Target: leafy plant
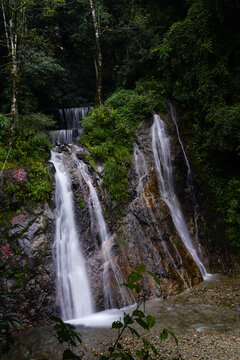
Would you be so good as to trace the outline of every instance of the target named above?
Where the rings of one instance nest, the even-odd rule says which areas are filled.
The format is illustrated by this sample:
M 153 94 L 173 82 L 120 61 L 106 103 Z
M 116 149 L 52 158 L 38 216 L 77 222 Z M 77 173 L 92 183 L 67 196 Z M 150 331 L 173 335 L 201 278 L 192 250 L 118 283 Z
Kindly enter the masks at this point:
M 8 352 L 10 347 L 10 345 L 14 344 L 14 339 L 13 339 L 11 331 L 15 328 L 20 326 L 20 320 L 17 318 L 15 313 L 7 311 L 7 307 L 2 305 L 0 307 L 0 339 L 1 345 L 0 350 L 3 354 Z M 11 294 L 7 293 L 8 294 L 2 293 L 1 292 L 0 296 L 2 301 L 4 297 Z
M 128 275 L 128 281 L 122 285 L 133 291 L 137 296 L 136 304 L 137 303 L 136 309 L 131 314 L 124 312 L 122 321 L 119 320 L 112 323 L 112 329 L 118 329 L 118 335 L 113 345 L 108 348 L 109 353 L 107 355 L 101 356 L 101 360 L 118 359 L 134 360 L 137 359 L 147 360 L 158 359 L 160 358 L 160 352 L 150 341 L 132 326 L 137 323 L 145 331 L 150 331 L 155 326 L 156 320 L 152 315 L 145 315 L 145 306 L 143 311 L 139 309 L 145 304 L 147 292 L 142 286 L 143 276 L 145 272 L 155 280 L 156 284 L 160 286 L 160 281 L 151 271 L 146 271 L 145 265 L 141 265 L 136 268 L 136 270 Z M 56 334 L 55 336 L 61 344 L 65 343 L 68 345 L 68 349 L 64 351 L 62 359 L 71 359 L 73 360 L 82 359 L 83 353 L 79 356 L 75 355 L 72 350 L 72 347 L 77 347 L 77 342 L 82 345 L 82 341 L 79 333 L 77 333 L 74 326 L 64 322 L 56 316 L 52 316 L 51 319 L 57 323 L 54 327 Z M 141 341 L 142 345 L 140 349 L 133 349 L 129 350 L 125 348 L 121 341 L 124 334 L 127 329 L 131 332 L 131 334 Z M 178 340 L 175 333 L 165 328 L 159 335 L 159 340 L 163 341 L 168 338 L 169 335 L 173 337 L 178 347 Z M 173 360 L 182 360 L 180 355 Z
M 153 81 L 139 82 L 135 90 L 129 90 L 119 89 L 106 100 L 105 104 L 93 109 L 88 117 L 84 120 L 83 124 L 84 134 L 81 139 L 81 143 L 87 146 L 90 151 L 93 158 L 106 164 L 104 171 L 104 177 L 103 184 L 109 191 L 113 200 L 121 201 L 126 195 L 127 179 L 128 167 L 130 163 L 132 147 L 134 141 L 136 137 L 135 131 L 140 121 L 152 116 L 153 111 L 158 108 L 163 108 L 164 99 L 162 86 Z
M 68 348 L 63 352 L 62 360 L 77 360 L 82 359 L 83 355 L 79 356 L 73 353 L 72 348 L 82 344 L 81 336 L 80 335 L 76 330 L 74 326 L 68 323 L 64 323 L 61 319 L 53 315 L 50 319 L 56 322 L 56 326 L 55 324 L 54 329 L 56 331 L 56 335 L 53 335 L 56 337 L 60 344 L 67 344 Z
M 33 200 L 34 201 L 45 201 L 50 199 L 51 192 L 52 188 L 52 180 L 51 175 L 48 171 L 46 167 L 45 167 L 40 163 L 36 163 L 32 165 L 31 171 L 29 174 L 29 181 L 26 186 L 27 190 L 27 196 Z
M 6 138 L 7 133 L 9 128 L 9 118 L 5 115 L 0 113 L 0 141 L 4 141 Z
M 123 321 L 114 321 L 111 327 L 119 330 L 117 338 L 113 346 L 109 347 L 109 354 L 101 357 L 101 360 L 118 359 L 129 359 L 127 360 L 141 359 L 145 360 L 150 359 L 159 359 L 160 354 L 157 348 L 146 338 L 141 334 L 132 326 L 136 322 L 144 331 L 150 331 L 154 326 L 157 320 L 151 315 L 146 315 L 144 311 L 140 310 L 140 307 L 145 303 L 146 291 L 139 282 L 143 281 L 143 273 L 146 272 L 146 266 L 141 265 L 136 268 L 136 271 L 129 274 L 128 277 L 128 281 L 129 282 L 122 284 L 138 294 L 137 301 L 137 306 L 131 315 L 124 312 Z M 128 329 L 130 333 L 143 343 L 140 349 L 136 349 L 126 350 L 120 341 L 124 333 Z M 172 331 L 165 329 L 159 335 L 159 339 L 162 341 L 166 339 L 170 334 L 174 339 L 178 347 L 178 339 Z M 149 275 L 153 278 L 158 285 L 160 285 L 160 280 L 151 272 L 147 271 L 148 276 Z M 178 360 L 182 359 L 179 355 Z

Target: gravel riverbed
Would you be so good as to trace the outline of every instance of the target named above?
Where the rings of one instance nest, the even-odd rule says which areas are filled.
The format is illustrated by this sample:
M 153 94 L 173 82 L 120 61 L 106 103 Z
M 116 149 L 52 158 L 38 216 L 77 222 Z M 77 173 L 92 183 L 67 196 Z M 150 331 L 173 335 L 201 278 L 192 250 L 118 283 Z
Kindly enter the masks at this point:
M 156 319 L 156 325 L 151 331 L 144 333 L 145 337 L 152 341 L 161 354 L 160 359 L 172 360 L 180 357 L 185 360 L 197 359 L 202 360 L 240 360 L 240 274 L 230 278 L 220 275 L 214 275 L 212 278 L 179 295 L 164 300 L 156 299 L 151 300 L 146 303 L 146 314 L 152 314 Z M 63 349 L 57 343 L 55 337 L 51 334 L 52 326 L 38 329 L 29 330 L 17 336 L 17 340 L 25 343 L 25 357 L 19 349 L 3 356 L 1 360 L 20 360 L 24 359 L 41 360 L 60 360 Z M 115 341 L 117 334 L 117 329 L 108 329 L 77 327 L 82 336 L 85 349 L 84 359 L 99 359 L 102 354 L 106 354 L 106 349 Z M 130 350 L 140 349 L 141 345 L 138 340 L 127 332 L 121 342 Z M 162 342 L 158 336 L 165 327 L 175 333 L 179 342 L 178 347 L 172 337 Z

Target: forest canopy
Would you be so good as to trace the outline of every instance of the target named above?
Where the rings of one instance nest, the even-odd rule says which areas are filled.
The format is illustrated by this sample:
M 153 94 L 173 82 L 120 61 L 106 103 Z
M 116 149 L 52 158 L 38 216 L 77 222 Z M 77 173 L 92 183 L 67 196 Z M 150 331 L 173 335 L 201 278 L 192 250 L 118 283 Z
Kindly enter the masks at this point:
M 239 193 L 240 185 L 239 163 L 240 139 L 240 52 L 239 48 L 240 34 L 239 20 L 240 10 L 240 1 L 214 0 L 148 0 L 107 0 L 43 1 L 1 0 L 0 33 L 0 75 L 1 79 L 0 98 L 0 163 L 4 162 L 8 152 L 9 138 L 13 135 L 9 165 L 18 162 L 45 161 L 50 146 L 46 133 L 47 129 L 57 125 L 53 123 L 57 109 L 90 105 L 95 105 L 96 89 L 101 86 L 101 100 L 106 103 L 94 110 L 84 124 L 85 134 L 82 142 L 90 148 L 92 157 L 107 162 L 105 183 L 111 188 L 115 169 L 123 175 L 119 188 L 112 189 L 115 199 L 119 200 L 126 192 L 126 180 L 134 129 L 138 121 L 157 110 L 162 110 L 166 101 L 174 102 L 179 116 L 180 127 L 195 172 L 207 188 L 212 204 L 226 225 L 226 237 L 231 244 L 239 247 L 240 213 Z M 101 111 L 109 114 L 98 127 L 94 125 Z M 15 58 L 9 46 L 13 35 L 17 36 Z M 132 98 L 122 106 L 121 98 L 127 94 Z M 119 147 L 121 135 L 127 142 L 123 148 Z M 14 95 L 18 103 L 13 116 Z M 140 101 L 140 108 L 134 109 L 134 101 Z M 11 28 L 11 19 L 15 15 L 15 28 Z M 42 159 L 37 148 L 44 148 Z M 93 9 L 97 15 L 94 23 Z M 125 119 L 127 128 L 122 127 Z

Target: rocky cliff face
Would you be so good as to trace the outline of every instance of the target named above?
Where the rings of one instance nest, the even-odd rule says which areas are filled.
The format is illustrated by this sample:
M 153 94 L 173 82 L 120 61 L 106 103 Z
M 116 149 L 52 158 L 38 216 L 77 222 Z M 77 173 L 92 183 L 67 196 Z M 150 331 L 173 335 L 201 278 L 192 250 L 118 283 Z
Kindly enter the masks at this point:
M 142 187 L 142 196 L 138 195 L 139 179 L 136 173 L 136 160 L 133 155 L 132 165 L 129 174 L 129 183 L 128 190 L 129 202 L 126 206 L 124 216 L 117 220 L 113 236 L 115 244 L 115 252 L 118 262 L 126 275 L 142 263 L 146 265 L 148 270 L 152 272 L 161 279 L 161 290 L 150 279 L 146 280 L 145 286 L 151 291 L 151 295 L 156 296 L 167 296 L 178 293 L 187 287 L 192 286 L 203 280 L 198 268 L 179 237 L 168 208 L 160 195 L 158 181 L 153 156 L 151 138 L 151 129 L 152 121 L 145 121 L 140 124 L 137 133 L 137 152 L 142 154 L 139 159 L 141 164 L 145 160 L 145 174 L 141 177 Z M 170 117 L 165 117 L 165 121 L 167 122 L 172 146 L 172 159 L 174 171 L 181 157 L 181 150 L 177 142 L 175 132 Z M 186 182 L 184 187 L 176 186 L 184 208 L 188 208 L 190 202 L 186 194 Z M 189 226 L 192 231 L 191 235 L 194 239 L 194 232 L 193 221 L 191 211 L 185 212 L 185 217 Z
M 111 201 L 107 192 L 101 187 L 102 173 L 95 170 L 85 159 L 86 150 L 74 150 L 78 158 L 85 161 L 100 200 L 109 230 L 110 236 L 109 241 L 113 258 L 124 278 L 140 264 L 145 264 L 148 270 L 152 272 L 161 279 L 161 288 L 151 279 L 147 277 L 144 281 L 144 287 L 149 290 L 149 296 L 167 296 L 178 293 L 183 290 L 200 282 L 202 277 L 198 268 L 192 257 L 184 246 L 174 225 L 169 209 L 161 197 L 152 149 L 151 128 L 152 120 L 146 120 L 141 123 L 137 131 L 137 138 L 132 157 L 132 164 L 129 170 L 128 197 L 124 203 L 120 204 Z M 3 243 L 8 253 L 8 258 L 3 254 L 1 260 L 2 278 L 2 290 L 13 291 L 18 295 L 11 297 L 10 306 L 15 309 L 24 321 L 33 325 L 40 324 L 47 321 L 52 313 L 59 314 L 58 302 L 55 296 L 54 235 L 55 231 L 54 206 L 54 200 L 51 207 L 47 204 L 37 206 L 31 203 L 25 204 L 19 214 L 9 211 L 6 219 L 2 219 L 1 228 L 5 230 L 5 235 L 1 234 Z M 91 220 L 88 204 L 89 189 L 77 167 L 72 155 L 73 148 L 61 145 L 57 150 L 63 154 L 64 164 L 71 178 L 75 204 L 75 217 L 83 254 L 85 259 L 96 310 L 104 309 L 103 291 L 103 256 L 97 226 Z M 191 202 L 187 192 L 186 177 L 186 167 L 179 144 L 176 137 L 176 131 L 169 115 L 164 118 L 167 124 L 172 148 L 172 162 L 176 179 L 175 186 L 192 239 L 195 231 Z M 113 275 L 110 268 L 110 276 L 111 288 L 118 306 L 126 305 L 122 301 L 115 283 Z M 11 174 L 5 174 L 4 187 L 9 181 Z M 11 202 L 17 201 L 16 194 L 12 194 Z M 6 202 L 3 191 L 0 195 Z M 139 162 L 137 170 L 136 155 Z M 24 187 L 24 181 L 19 185 Z
M 24 324 L 32 326 L 42 324 L 49 321 L 50 316 L 55 310 L 55 269 L 53 261 L 54 216 L 52 211 L 48 204 L 36 204 L 30 201 L 19 207 L 19 194 L 24 193 L 28 181 L 26 173 L 23 168 L 20 173 L 25 173 L 24 177 L 21 181 L 13 176 L 16 174 L 16 169 L 5 173 L 2 179 L 0 196 L 2 205 L 5 206 L 5 211 L 1 212 L 0 254 L 1 284 L 1 290 L 5 295 L 3 299 L 8 310 L 14 311 Z M 12 189 L 11 193 L 8 189 Z

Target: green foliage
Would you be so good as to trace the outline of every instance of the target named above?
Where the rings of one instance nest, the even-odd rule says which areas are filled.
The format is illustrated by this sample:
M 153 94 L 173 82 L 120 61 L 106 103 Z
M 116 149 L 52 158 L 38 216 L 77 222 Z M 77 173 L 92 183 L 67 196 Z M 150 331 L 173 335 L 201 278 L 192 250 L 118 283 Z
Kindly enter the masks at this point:
M 215 109 L 211 110 L 207 115 L 206 120 L 212 126 L 208 131 L 207 147 L 210 151 L 217 150 L 222 153 L 229 152 L 235 152 L 235 154 L 240 155 L 240 103 L 237 103 L 231 106 L 220 106 Z
M 108 189 L 110 193 L 115 200 L 119 201 L 126 196 L 127 176 L 128 169 L 127 168 L 127 164 L 123 162 L 119 163 L 118 162 L 118 161 L 114 159 L 111 159 L 106 162 L 106 166 L 104 170 L 104 174 L 103 185 L 104 186 Z
M 136 309 L 131 313 L 133 314 L 124 313 L 123 320 L 113 322 L 112 327 L 119 330 L 118 336 L 113 346 L 109 347 L 109 354 L 101 357 L 101 360 L 106 360 L 115 358 L 132 360 L 137 359 L 160 359 L 160 353 L 154 345 L 132 326 L 136 323 L 145 331 L 150 331 L 155 326 L 156 320 L 152 315 L 146 315 L 145 312 L 140 310 L 141 305 L 145 302 L 145 290 L 142 285 L 143 275 L 146 271 L 145 265 L 141 265 L 136 268 L 136 270 L 128 275 L 128 282 L 122 285 L 134 291 L 138 294 Z M 124 345 L 120 341 L 127 328 L 130 331 L 132 335 L 142 342 L 140 349 L 131 349 L 130 351 L 124 348 Z M 171 330 L 163 329 L 162 333 L 158 334 L 161 341 L 167 339 L 168 335 L 172 335 L 178 347 L 178 340 L 176 336 Z M 156 281 L 157 285 L 160 285 L 160 281 L 153 273 L 148 271 L 147 273 Z M 178 359 L 181 359 L 180 354 Z
M 27 196 L 34 201 L 38 201 L 43 202 L 50 199 L 52 187 L 52 178 L 50 174 L 46 168 L 40 163 L 35 163 L 34 165 L 33 163 L 31 170 L 29 174 L 29 181 L 26 186 L 27 192 Z
M 66 323 L 65 323 L 59 318 L 53 315 L 50 319 L 56 322 L 54 329 L 56 333 L 55 337 L 56 337 L 60 344 L 67 344 L 68 348 L 68 349 L 64 350 L 62 358 L 62 360 L 75 360 L 82 359 L 82 356 L 77 356 L 77 355 L 73 353 L 72 348 L 82 344 L 81 335 L 76 331 L 74 326 L 70 324 Z
M 164 99 L 162 86 L 153 81 L 139 82 L 135 90 L 127 90 L 121 89 L 117 91 L 110 97 L 106 100 L 105 104 L 94 109 L 86 119 L 83 124 L 84 134 L 81 139 L 81 143 L 86 145 L 95 159 L 106 163 L 103 184 L 110 192 L 112 199 L 119 201 L 126 196 L 127 179 L 128 167 L 130 163 L 132 145 L 135 139 L 135 131 L 140 121 L 151 116 L 154 110 L 159 107 L 163 108 Z
M 5 115 L 0 113 L 0 141 L 4 141 L 2 140 L 6 139 L 9 127 L 9 118 Z
M 29 114 L 21 116 L 18 123 L 17 122 L 15 133 L 13 139 L 12 149 L 8 161 L 7 168 L 19 167 L 19 165 L 26 166 L 31 166 L 32 163 L 37 162 L 45 161 L 48 159 L 51 146 L 47 132 L 47 130 L 55 124 L 51 117 L 44 115 L 46 114 L 37 113 L 35 114 Z M 9 138 L 5 137 L 0 150 L 0 167 L 4 162 L 8 152 L 8 139 Z M 12 162 L 13 166 L 10 166 Z
M 238 22 L 236 14 L 239 2 L 230 3 L 226 2 L 208 2 L 204 0 L 197 0 L 190 3 L 190 7 L 186 18 L 173 24 L 166 33 L 162 43 L 155 49 L 159 54 L 158 70 L 162 73 L 164 85 L 169 97 L 175 101 L 182 116 L 182 130 L 185 134 L 185 139 L 189 143 L 193 163 L 202 179 L 206 181 L 210 190 L 209 199 L 220 215 L 225 220 L 227 237 L 232 244 L 239 246 L 239 227 L 238 223 L 240 211 L 237 198 L 238 194 L 237 187 L 232 185 L 237 183 L 239 178 L 240 121 L 240 108 L 238 95 L 240 90 L 239 53 L 237 39 L 239 32 Z
M 16 314 L 8 311 L 6 306 L 1 305 L 0 308 L 0 341 L 1 345 L 0 350 L 0 354 L 2 353 L 3 354 L 8 352 L 10 347 L 10 345 L 14 344 L 14 340 L 12 336 L 12 330 L 20 325 L 19 320 L 16 316 Z M 1 293 L 0 294 L 1 300 L 1 304 L 4 297 L 9 294 Z
M 136 91 L 141 94 L 142 93 L 149 101 L 153 110 L 154 111 L 158 112 L 162 112 L 166 111 L 166 92 L 165 87 L 162 81 L 158 80 L 157 80 L 152 77 L 153 78 L 147 78 L 146 80 L 142 79 L 137 82 L 136 85 Z
M 85 203 L 84 199 L 80 197 L 79 199 L 78 197 L 78 202 L 80 206 L 82 209 L 85 208 Z
M 55 121 L 51 117 L 46 115 L 47 114 L 39 113 L 27 113 L 29 114 L 21 115 L 19 121 L 16 125 L 17 130 L 20 132 L 25 131 L 26 133 L 33 134 L 38 133 L 45 132 L 50 129 L 55 125 Z
M 108 354 L 101 356 L 101 360 L 118 359 L 134 360 L 137 359 L 147 360 L 152 359 L 160 359 L 160 353 L 158 349 L 138 331 L 133 327 L 136 323 L 145 331 L 150 331 L 155 326 L 156 320 L 152 315 L 146 315 L 145 312 L 139 309 L 144 304 L 146 296 L 146 290 L 142 287 L 143 275 L 146 271 L 146 266 L 142 264 L 137 267 L 135 271 L 129 274 L 127 283 L 123 284 L 122 285 L 134 291 L 138 294 L 136 309 L 130 314 L 124 312 L 122 320 L 115 321 L 111 324 L 113 329 L 118 329 L 118 335 L 113 345 L 108 348 Z M 50 318 L 57 323 L 54 327 L 56 334 L 55 336 L 58 340 L 60 344 L 67 343 L 68 349 L 64 351 L 62 359 L 80 359 L 84 356 L 83 352 L 79 357 L 72 352 L 71 347 L 77 347 L 77 341 L 82 345 L 80 334 L 76 332 L 75 328 L 73 325 L 65 323 L 55 315 Z M 135 349 L 127 350 L 121 342 L 121 340 L 126 330 L 129 330 L 131 334 L 142 342 L 140 349 Z M 158 338 L 162 341 L 168 338 L 168 335 L 172 335 L 178 347 L 178 340 L 174 332 L 167 329 L 163 329 Z M 160 280 L 151 272 L 147 271 L 148 274 L 155 280 L 157 285 L 160 285 Z M 177 359 L 176 357 L 174 360 L 182 360 L 180 353 Z

